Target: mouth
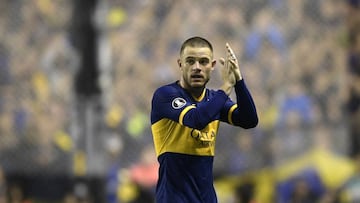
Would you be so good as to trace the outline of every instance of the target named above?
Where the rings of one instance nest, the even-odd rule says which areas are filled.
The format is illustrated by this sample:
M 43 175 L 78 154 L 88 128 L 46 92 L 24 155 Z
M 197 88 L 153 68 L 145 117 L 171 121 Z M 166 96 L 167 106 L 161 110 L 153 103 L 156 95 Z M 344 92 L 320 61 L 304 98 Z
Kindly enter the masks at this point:
M 201 75 L 197 74 L 193 74 L 192 76 L 191 74 L 191 78 L 196 80 L 197 79 L 201 79 L 205 78 Z

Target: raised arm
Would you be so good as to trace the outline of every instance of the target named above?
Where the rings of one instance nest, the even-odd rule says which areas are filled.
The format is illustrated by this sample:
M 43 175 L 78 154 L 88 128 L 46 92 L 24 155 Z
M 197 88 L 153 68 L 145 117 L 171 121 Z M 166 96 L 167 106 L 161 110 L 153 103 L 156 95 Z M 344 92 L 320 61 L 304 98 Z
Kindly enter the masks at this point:
M 243 79 L 240 69 L 239 63 L 234 52 L 228 43 L 226 43 L 227 54 L 226 55 L 226 59 L 222 58 L 221 57 L 220 62 L 224 65 L 226 69 L 234 75 L 235 81 L 234 85 L 235 89 L 237 104 L 233 110 L 229 112 L 231 118 L 229 122 L 234 125 L 242 127 L 246 129 L 256 127 L 258 123 L 258 118 L 255 105 L 252 97 Z

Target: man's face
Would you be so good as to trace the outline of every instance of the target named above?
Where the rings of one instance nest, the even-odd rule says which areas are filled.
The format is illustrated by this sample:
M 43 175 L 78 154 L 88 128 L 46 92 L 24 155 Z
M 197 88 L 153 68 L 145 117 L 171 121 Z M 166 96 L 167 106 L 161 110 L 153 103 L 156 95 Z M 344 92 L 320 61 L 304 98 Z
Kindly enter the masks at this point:
M 178 62 L 182 75 L 181 81 L 185 89 L 192 88 L 198 88 L 205 87 L 206 83 L 209 81 L 211 73 L 216 63 L 216 60 L 213 60 L 213 54 L 210 49 L 211 48 L 205 47 L 195 47 L 187 46 L 183 51 Z

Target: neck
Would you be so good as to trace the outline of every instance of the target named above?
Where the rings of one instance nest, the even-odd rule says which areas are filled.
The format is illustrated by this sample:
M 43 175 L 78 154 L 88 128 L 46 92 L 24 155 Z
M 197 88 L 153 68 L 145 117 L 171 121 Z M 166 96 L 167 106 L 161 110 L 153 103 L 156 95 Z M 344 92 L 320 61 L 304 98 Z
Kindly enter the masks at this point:
M 205 87 L 200 87 L 202 88 L 195 88 L 187 89 L 190 93 L 195 99 L 199 99 L 201 96 L 203 92 L 204 88 Z
M 192 87 L 184 82 L 185 81 L 180 80 L 179 82 L 180 86 L 189 92 L 195 99 L 200 98 L 203 92 L 205 87 Z

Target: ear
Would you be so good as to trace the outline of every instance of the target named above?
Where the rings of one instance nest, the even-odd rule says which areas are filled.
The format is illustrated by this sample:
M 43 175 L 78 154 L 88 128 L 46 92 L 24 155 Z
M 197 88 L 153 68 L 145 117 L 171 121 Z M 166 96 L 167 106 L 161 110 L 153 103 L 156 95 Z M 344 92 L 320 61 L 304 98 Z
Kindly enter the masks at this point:
M 216 60 L 215 59 L 211 62 L 212 70 L 214 70 L 216 64 Z
M 181 59 L 178 59 L 177 62 L 180 69 L 182 66 Z

